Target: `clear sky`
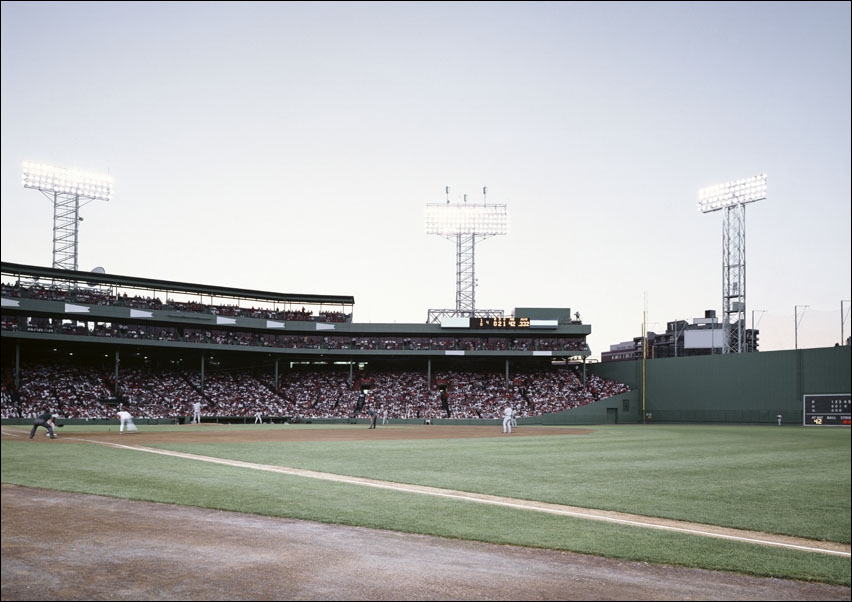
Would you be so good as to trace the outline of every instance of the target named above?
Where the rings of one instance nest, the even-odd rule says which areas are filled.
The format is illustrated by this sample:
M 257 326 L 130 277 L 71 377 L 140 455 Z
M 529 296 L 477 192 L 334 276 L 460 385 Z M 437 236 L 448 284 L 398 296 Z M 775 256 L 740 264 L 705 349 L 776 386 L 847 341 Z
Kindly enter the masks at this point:
M 667 320 L 700 318 L 708 308 L 722 315 L 722 212 L 700 213 L 696 194 L 702 187 L 767 173 L 767 199 L 746 206 L 746 319 L 760 330 L 760 350 L 792 349 L 803 348 L 832 346 L 851 332 L 850 153 L 850 2 L 8 2 L 2 3 L 2 260 L 51 267 L 53 206 L 45 196 L 20 184 L 23 160 L 109 175 L 114 181 L 113 199 L 84 204 L 79 232 L 79 270 L 103 267 L 108 273 L 294 293 L 353 295 L 355 322 L 425 323 L 429 309 L 455 307 L 456 244 L 425 232 L 425 204 L 453 201 L 483 202 L 508 205 L 511 232 L 476 244 L 476 308 L 569 307 L 591 326 L 592 357 L 647 330 L 663 333 Z

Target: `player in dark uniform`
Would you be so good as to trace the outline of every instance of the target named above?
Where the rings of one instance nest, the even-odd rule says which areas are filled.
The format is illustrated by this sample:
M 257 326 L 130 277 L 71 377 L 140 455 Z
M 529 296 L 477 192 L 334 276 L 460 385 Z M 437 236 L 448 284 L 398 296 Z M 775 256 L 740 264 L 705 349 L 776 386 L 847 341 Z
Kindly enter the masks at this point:
M 54 424 L 54 419 L 59 416 L 57 414 L 53 414 L 49 411 L 45 411 L 35 419 L 29 437 L 31 439 L 33 438 L 39 426 L 42 426 L 47 429 L 49 437 L 52 439 L 56 438 L 53 428 Z

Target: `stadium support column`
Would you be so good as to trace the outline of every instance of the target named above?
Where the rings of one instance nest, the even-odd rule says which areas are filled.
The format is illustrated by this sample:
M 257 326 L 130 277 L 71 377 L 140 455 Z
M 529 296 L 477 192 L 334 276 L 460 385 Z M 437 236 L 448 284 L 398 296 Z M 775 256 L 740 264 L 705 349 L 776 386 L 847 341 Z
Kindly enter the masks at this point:
M 510 364 L 508 357 L 505 361 L 505 381 L 506 379 L 505 385 L 507 393 L 510 391 L 510 368 L 509 364 Z
M 120 398 L 119 397 L 119 393 L 120 389 L 119 384 L 119 377 L 120 357 L 120 353 L 118 349 L 116 349 L 115 354 L 115 360 L 114 381 L 115 381 L 113 394 L 116 399 Z
M 276 356 L 274 363 L 274 374 L 275 392 L 280 393 L 279 367 L 280 358 Z
M 15 389 L 17 393 L 20 389 L 20 341 L 16 341 L 15 350 L 15 368 L 14 379 Z

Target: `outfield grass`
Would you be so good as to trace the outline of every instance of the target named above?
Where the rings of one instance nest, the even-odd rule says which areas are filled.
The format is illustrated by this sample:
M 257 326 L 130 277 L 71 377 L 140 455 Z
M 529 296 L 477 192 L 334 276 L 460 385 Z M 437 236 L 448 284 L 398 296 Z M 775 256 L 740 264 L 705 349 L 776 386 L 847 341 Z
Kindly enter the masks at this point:
M 156 447 L 196 454 L 478 493 L 661 517 L 845 543 L 850 543 L 850 429 L 758 426 L 642 425 L 604 425 L 587 435 L 469 439 L 166 445 Z M 92 445 L 33 445 L 32 441 L 2 441 L 2 482 L 20 485 L 402 531 L 489 542 L 564 550 L 624 559 L 850 585 L 850 558 L 842 557 L 575 518 L 239 468 Z M 360 428 L 364 427 L 303 425 L 231 425 L 224 429 Z M 66 426 L 63 435 L 101 428 Z M 146 430 L 170 430 L 176 426 L 142 427 Z

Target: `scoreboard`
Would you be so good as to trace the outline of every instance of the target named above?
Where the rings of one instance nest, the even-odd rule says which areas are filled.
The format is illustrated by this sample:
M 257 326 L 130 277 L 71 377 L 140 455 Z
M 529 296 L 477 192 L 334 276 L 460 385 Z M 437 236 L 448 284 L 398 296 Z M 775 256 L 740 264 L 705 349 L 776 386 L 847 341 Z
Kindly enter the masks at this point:
M 852 396 L 848 394 L 817 394 L 817 395 L 803 395 L 803 414 L 805 426 L 852 426 Z
M 530 319 L 526 317 L 516 318 L 512 317 L 508 318 L 504 317 L 475 317 L 469 319 L 469 328 L 488 328 L 529 329 L 531 325 Z

